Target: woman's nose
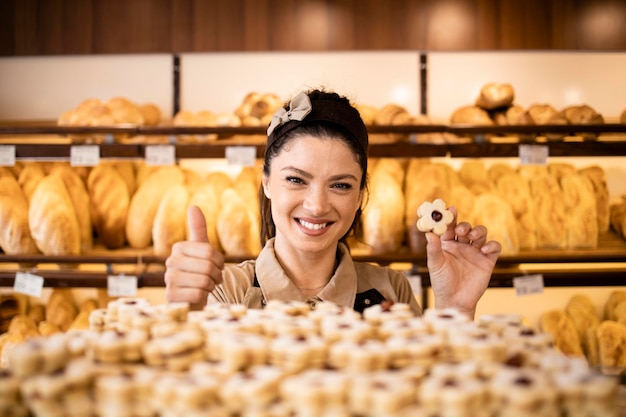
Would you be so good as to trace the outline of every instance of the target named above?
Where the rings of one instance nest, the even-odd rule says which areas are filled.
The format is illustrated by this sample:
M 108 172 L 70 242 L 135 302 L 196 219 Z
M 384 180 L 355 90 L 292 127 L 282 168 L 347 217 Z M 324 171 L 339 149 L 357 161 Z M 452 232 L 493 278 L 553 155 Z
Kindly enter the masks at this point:
M 311 187 L 308 191 L 303 204 L 304 208 L 312 214 L 318 215 L 327 212 L 329 205 L 329 200 L 326 191 L 323 187 Z

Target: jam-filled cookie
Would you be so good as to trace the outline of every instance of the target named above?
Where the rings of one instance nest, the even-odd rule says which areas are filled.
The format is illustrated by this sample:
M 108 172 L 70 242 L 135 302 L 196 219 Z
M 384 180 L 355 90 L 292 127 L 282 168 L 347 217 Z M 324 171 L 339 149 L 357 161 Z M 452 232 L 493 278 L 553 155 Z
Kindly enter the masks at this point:
M 420 205 L 417 212 L 418 216 L 417 229 L 422 232 L 432 232 L 440 236 L 447 230 L 447 226 L 453 221 L 453 213 L 447 209 L 445 202 L 441 199 L 436 199 L 432 202 L 425 202 Z

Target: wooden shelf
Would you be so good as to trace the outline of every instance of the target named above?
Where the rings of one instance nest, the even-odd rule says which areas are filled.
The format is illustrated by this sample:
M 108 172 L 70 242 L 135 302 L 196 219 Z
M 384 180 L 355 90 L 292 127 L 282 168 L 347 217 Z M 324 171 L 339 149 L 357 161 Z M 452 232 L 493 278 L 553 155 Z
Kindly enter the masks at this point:
M 394 133 L 407 135 L 407 142 L 391 142 L 372 136 L 370 146 L 370 157 L 518 157 L 520 144 L 539 144 L 548 146 L 550 156 L 626 156 L 626 124 L 605 124 L 599 125 L 493 126 L 458 126 L 436 125 L 372 126 L 367 129 L 374 134 Z M 16 146 L 16 159 L 69 159 L 71 146 L 80 144 L 71 140 L 72 135 L 99 135 L 100 158 L 144 158 L 146 146 L 158 144 L 148 142 L 158 136 L 161 144 L 170 144 L 176 146 L 176 157 L 180 159 L 195 158 L 224 158 L 227 147 L 238 146 L 254 146 L 258 155 L 263 155 L 265 143 L 265 128 L 256 127 L 82 127 L 0 125 L 0 144 L 10 144 Z M 465 138 L 459 143 L 445 143 L 441 144 L 419 143 L 416 137 L 419 133 L 450 133 Z M 178 135 L 190 135 L 194 134 L 218 134 L 222 138 L 202 143 L 184 143 L 177 139 Z M 545 140 L 545 133 L 561 133 L 567 136 L 562 140 Z M 599 135 L 593 140 L 584 140 L 578 135 L 588 133 Z M 126 135 L 125 143 L 116 143 L 114 135 Z M 499 136 L 486 139 L 486 135 L 507 135 L 505 141 Z

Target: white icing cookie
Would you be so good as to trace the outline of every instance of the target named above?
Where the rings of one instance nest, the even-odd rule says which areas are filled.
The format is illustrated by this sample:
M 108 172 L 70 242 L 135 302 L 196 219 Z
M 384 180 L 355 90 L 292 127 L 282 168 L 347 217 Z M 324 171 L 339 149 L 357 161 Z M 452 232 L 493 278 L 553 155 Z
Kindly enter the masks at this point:
M 422 232 L 432 232 L 440 236 L 447 230 L 447 226 L 453 221 L 453 213 L 447 209 L 444 201 L 440 199 L 436 199 L 432 202 L 425 202 L 420 205 L 417 212 L 418 216 L 417 229 Z

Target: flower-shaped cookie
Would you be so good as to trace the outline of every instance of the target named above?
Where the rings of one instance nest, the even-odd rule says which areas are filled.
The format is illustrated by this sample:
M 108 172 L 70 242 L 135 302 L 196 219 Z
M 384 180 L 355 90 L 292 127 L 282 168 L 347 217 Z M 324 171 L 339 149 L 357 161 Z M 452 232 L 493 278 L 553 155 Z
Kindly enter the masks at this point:
M 452 222 L 453 218 L 452 212 L 446 209 L 446 203 L 441 199 L 436 199 L 432 202 L 425 202 L 420 205 L 417 211 L 418 216 L 417 227 L 419 231 L 426 232 L 432 232 L 440 236 L 447 230 L 447 226 Z

